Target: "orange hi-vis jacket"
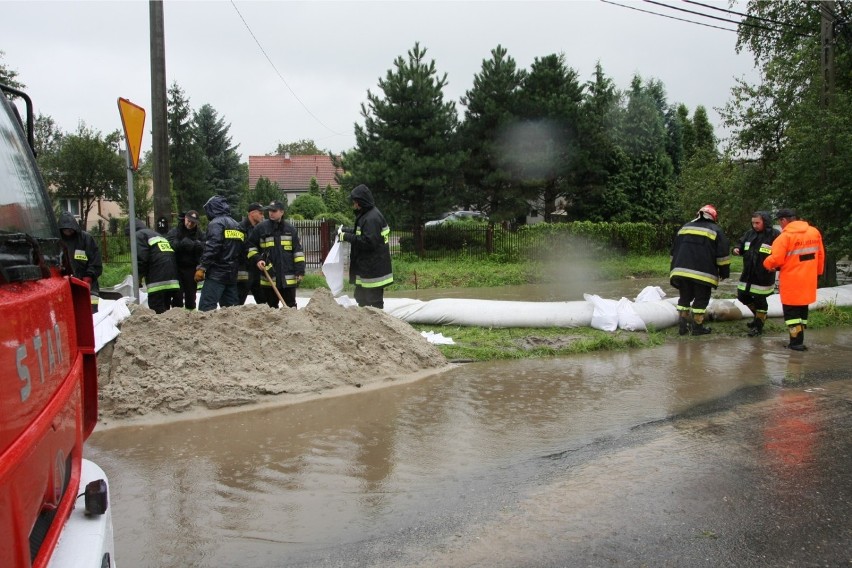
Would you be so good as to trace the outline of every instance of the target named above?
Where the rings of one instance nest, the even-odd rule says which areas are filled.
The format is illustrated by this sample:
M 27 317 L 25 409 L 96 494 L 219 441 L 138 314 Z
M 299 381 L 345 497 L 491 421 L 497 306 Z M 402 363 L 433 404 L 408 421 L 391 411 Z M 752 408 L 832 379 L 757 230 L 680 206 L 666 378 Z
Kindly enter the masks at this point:
M 790 221 L 772 244 L 772 252 L 764 261 L 764 267 L 770 270 L 780 269 L 779 286 L 782 305 L 807 306 L 816 301 L 817 279 L 824 271 L 825 254 L 821 235 L 819 231 L 803 220 Z

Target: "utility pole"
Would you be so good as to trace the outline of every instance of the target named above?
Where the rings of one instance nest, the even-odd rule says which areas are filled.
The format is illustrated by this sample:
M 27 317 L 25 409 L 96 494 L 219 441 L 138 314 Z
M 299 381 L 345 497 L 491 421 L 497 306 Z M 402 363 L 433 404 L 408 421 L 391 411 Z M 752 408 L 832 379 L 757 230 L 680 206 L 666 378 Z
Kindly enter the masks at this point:
M 834 42 L 835 4 L 834 0 L 822 0 L 820 3 L 821 27 L 821 33 L 823 84 L 822 106 L 827 109 L 830 105 L 834 90 Z
M 830 113 L 834 91 L 834 27 L 836 19 L 835 4 L 834 0 L 821 0 L 819 7 L 821 19 L 821 65 L 823 76 L 823 85 L 821 101 L 821 105 L 826 115 Z M 824 273 L 820 278 L 819 283 L 824 286 L 835 286 L 837 282 L 836 254 L 829 248 L 826 253 Z M 831 137 L 827 137 L 827 141 L 823 149 L 823 157 L 821 165 L 821 181 L 822 187 L 826 187 L 829 180 L 825 165 L 835 156 L 835 149 Z
M 171 208 L 167 116 L 167 93 L 165 65 L 164 18 L 162 0 L 149 0 L 151 80 L 152 120 L 153 190 L 155 223 L 157 232 L 164 233 L 168 231 L 171 217 Z

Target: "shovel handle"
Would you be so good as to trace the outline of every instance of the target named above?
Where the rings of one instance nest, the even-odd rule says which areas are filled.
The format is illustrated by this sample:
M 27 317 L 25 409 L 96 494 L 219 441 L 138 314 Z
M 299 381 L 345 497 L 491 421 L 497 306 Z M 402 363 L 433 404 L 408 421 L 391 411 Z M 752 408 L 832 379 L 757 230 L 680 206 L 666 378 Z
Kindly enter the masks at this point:
M 272 279 L 265 266 L 263 265 L 262 270 L 266 278 L 269 282 L 273 290 L 281 303 L 282 306 L 286 306 L 286 304 L 273 279 Z

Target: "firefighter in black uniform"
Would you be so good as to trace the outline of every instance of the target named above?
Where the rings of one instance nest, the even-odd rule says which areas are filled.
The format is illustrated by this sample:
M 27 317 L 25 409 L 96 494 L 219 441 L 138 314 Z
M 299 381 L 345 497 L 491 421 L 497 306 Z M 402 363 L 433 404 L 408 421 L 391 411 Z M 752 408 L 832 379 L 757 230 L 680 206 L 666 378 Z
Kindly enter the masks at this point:
M 754 337 L 762 334 L 768 308 L 767 297 L 775 291 L 775 273 L 767 270 L 763 267 L 763 262 L 771 253 L 771 245 L 780 232 L 773 227 L 771 218 L 769 213 L 765 211 L 757 211 L 752 215 L 751 222 L 752 228 L 743 235 L 733 249 L 733 255 L 743 255 L 743 267 L 737 292 L 738 300 L 748 307 L 754 315 L 754 319 L 746 325 L 750 328 L 748 335 Z
M 292 308 L 296 308 L 296 290 L 305 273 L 305 256 L 296 228 L 284 219 L 284 204 L 279 201 L 272 201 L 265 209 L 270 217 L 258 224 L 249 236 L 247 256 L 249 262 L 255 264 L 261 274 L 265 268 L 272 278 L 286 305 Z M 279 301 L 271 283 L 263 276 L 261 280 L 262 295 L 269 307 L 278 307 Z
M 720 227 L 716 224 L 717 212 L 713 205 L 706 205 L 699 209 L 697 218 L 685 224 L 677 233 L 672 248 L 670 282 L 680 293 L 677 305 L 679 316 L 679 334 L 705 335 L 711 332 L 710 328 L 703 325 L 706 309 L 709 303 L 712 290 L 718 286 L 719 281 L 728 278 L 730 274 L 730 261 L 729 241 Z
M 199 217 L 197 211 L 191 210 L 179 216 L 179 220 L 177 226 L 170 230 L 166 237 L 175 253 L 180 292 L 173 303 L 177 307 L 184 307 L 189 310 L 194 310 L 196 306 L 197 285 L 194 279 L 196 268 L 200 259 L 206 237 L 199 227 Z
M 58 225 L 60 230 L 62 243 L 67 247 L 67 252 L 74 276 L 88 283 L 90 287 L 91 307 L 93 313 L 98 312 L 99 300 L 99 277 L 102 273 L 102 263 L 100 250 L 95 240 L 88 232 L 81 230 L 77 221 L 72 213 L 65 211 L 60 216 Z
M 142 220 L 135 220 L 137 249 L 137 266 L 140 279 L 145 281 L 146 289 L 148 296 L 148 306 L 159 315 L 174 306 L 173 302 L 174 292 L 179 291 L 180 287 L 177 278 L 177 270 L 174 251 L 166 237 L 148 228 Z
M 199 300 L 199 311 L 208 311 L 216 309 L 217 305 L 223 307 L 235 306 L 238 302 L 237 281 L 240 260 L 244 253 L 245 234 L 239 229 L 239 225 L 230 215 L 230 207 L 225 197 L 213 196 L 205 204 L 203 208 L 210 222 L 208 226 L 204 250 L 194 276 L 195 282 L 205 281 Z
M 356 214 L 355 227 L 343 227 L 339 236 L 341 241 L 351 243 L 350 274 L 350 283 L 355 284 L 355 299 L 359 306 L 370 306 L 383 309 L 383 289 L 393 283 L 392 266 L 389 245 L 390 229 L 384 217 L 376 206 L 371 192 L 367 186 L 361 184 L 353 189 L 350 196 Z
M 261 303 L 265 301 L 261 293 L 261 280 L 260 273 L 255 264 L 248 261 L 246 255 L 248 251 L 248 243 L 246 239 L 245 249 L 241 257 L 241 261 L 238 276 L 238 304 L 244 304 L 249 293 L 251 293 L 256 303 Z M 250 204 L 247 209 L 247 217 L 241 221 L 239 228 L 248 238 L 256 226 L 264 220 L 263 212 L 264 208 L 261 204 L 255 202 Z

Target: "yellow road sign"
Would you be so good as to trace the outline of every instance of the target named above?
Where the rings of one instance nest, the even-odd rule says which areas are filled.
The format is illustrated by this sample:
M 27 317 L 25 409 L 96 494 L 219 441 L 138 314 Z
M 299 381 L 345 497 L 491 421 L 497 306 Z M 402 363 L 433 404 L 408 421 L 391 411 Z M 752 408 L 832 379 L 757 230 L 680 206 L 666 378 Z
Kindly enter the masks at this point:
M 138 170 L 139 159 L 144 128 L 145 118 L 145 109 L 139 106 L 126 99 L 120 97 L 118 100 L 118 105 L 124 130 L 128 150 L 130 154 L 132 171 Z

